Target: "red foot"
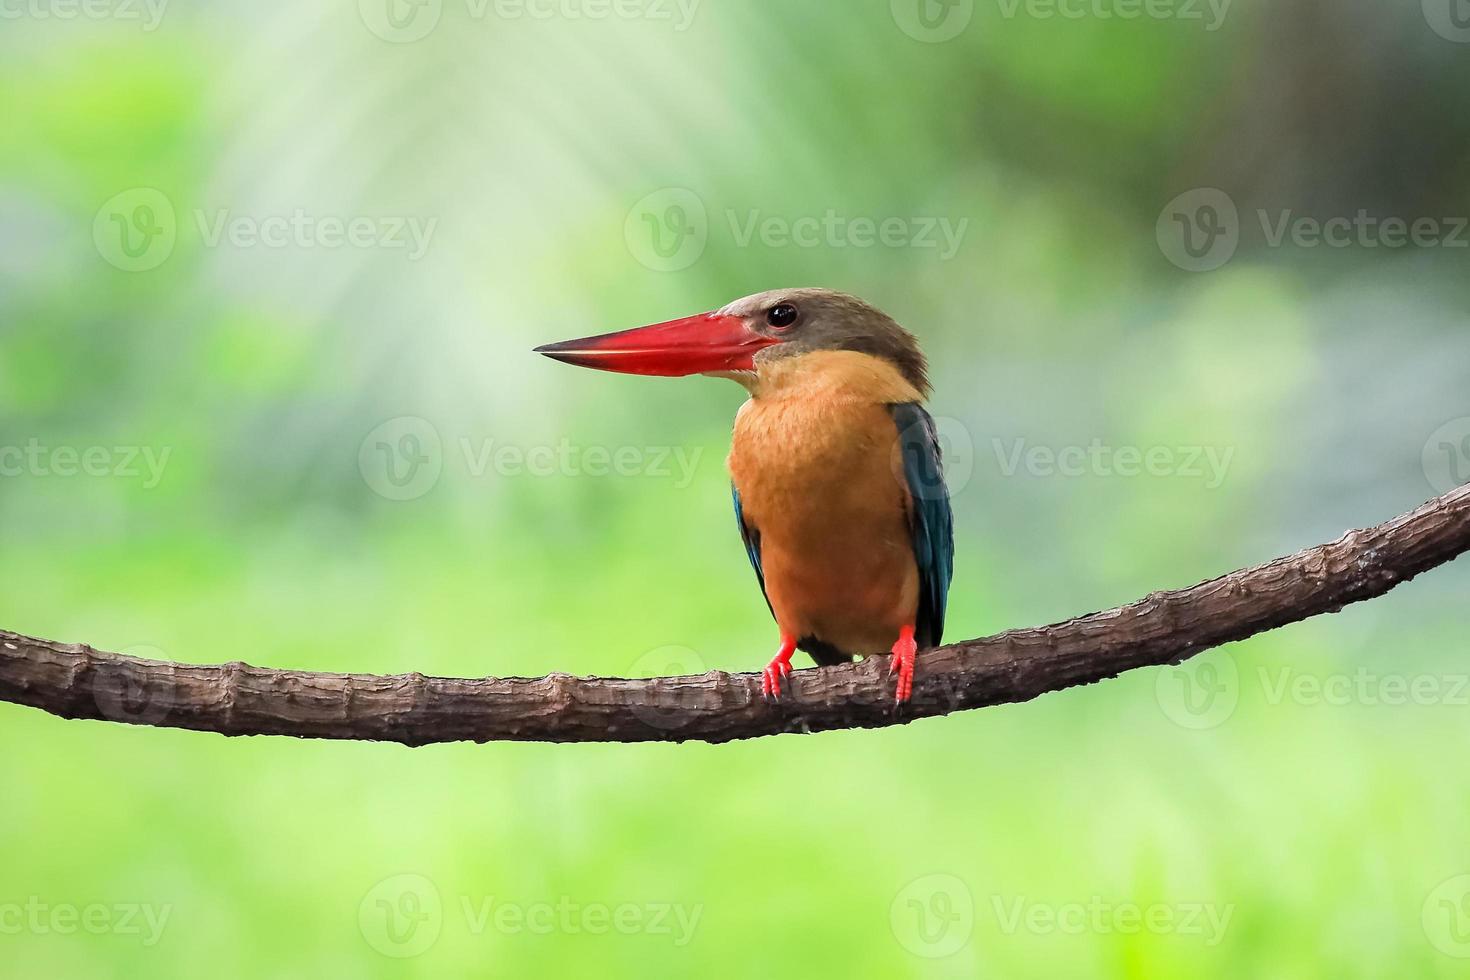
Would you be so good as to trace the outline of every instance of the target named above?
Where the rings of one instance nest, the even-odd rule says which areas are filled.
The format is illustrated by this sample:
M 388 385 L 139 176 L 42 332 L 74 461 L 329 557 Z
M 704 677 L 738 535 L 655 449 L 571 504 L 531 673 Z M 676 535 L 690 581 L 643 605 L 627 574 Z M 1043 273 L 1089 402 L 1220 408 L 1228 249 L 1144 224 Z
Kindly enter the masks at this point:
M 910 625 L 901 628 L 899 639 L 893 646 L 889 672 L 890 676 L 897 672 L 898 677 L 896 685 L 896 702 L 900 704 L 907 702 L 911 697 L 917 645 L 914 637 L 915 627 Z
M 791 672 L 790 662 L 796 650 L 796 642 L 794 638 L 782 635 L 779 649 L 772 661 L 764 668 L 762 675 L 762 696 L 768 698 L 780 699 L 782 682 Z

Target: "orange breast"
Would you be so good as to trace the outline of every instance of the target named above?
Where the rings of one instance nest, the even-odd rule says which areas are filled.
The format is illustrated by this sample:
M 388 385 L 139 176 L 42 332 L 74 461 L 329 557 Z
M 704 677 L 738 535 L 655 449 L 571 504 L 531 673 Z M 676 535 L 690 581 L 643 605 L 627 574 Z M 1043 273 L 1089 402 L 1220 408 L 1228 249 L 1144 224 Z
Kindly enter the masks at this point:
M 914 624 L 919 581 L 907 524 L 908 492 L 896 451 L 897 431 L 886 405 L 895 401 L 918 401 L 920 396 L 885 363 L 864 355 L 845 352 L 820 352 L 783 360 L 766 370 L 736 420 L 729 465 L 747 523 L 759 533 L 767 596 L 782 632 L 799 638 L 814 637 L 855 655 L 888 651 L 903 625 Z

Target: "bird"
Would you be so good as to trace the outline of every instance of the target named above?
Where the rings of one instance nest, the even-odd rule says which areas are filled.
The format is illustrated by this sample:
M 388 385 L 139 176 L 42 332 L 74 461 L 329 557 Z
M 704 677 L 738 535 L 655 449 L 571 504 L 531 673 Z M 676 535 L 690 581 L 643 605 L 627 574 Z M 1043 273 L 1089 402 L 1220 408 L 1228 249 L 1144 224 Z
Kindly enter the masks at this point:
M 735 300 L 716 310 L 625 330 L 543 345 L 534 352 L 571 365 L 636 375 L 671 377 L 703 375 L 736 381 L 749 393 L 735 418 L 727 464 L 738 531 L 779 633 L 778 651 L 761 673 L 762 697 L 779 701 L 797 649 L 823 667 L 887 652 L 898 705 L 911 700 L 917 651 L 940 645 L 953 566 L 953 521 L 936 424 L 923 405 L 931 392 L 926 360 L 915 337 L 884 312 L 854 296 L 826 288 L 805 287 L 764 291 Z

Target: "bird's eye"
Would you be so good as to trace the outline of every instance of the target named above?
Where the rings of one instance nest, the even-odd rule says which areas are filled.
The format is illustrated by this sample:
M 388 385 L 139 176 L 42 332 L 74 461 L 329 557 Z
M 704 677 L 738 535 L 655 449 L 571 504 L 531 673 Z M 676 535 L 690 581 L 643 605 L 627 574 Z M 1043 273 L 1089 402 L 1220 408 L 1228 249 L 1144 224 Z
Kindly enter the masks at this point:
M 769 325 L 778 329 L 784 329 L 789 327 L 797 320 L 798 312 L 794 305 L 787 303 L 782 303 L 773 307 L 768 311 L 766 319 Z

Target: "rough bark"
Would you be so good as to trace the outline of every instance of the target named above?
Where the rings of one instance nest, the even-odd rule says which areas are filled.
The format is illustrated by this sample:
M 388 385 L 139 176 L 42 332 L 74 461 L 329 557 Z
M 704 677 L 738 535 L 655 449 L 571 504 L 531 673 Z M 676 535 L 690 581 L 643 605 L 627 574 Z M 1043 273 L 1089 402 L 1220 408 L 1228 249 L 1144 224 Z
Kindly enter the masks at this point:
M 920 652 L 912 703 L 894 707 L 886 657 L 793 673 L 787 695 L 777 704 L 761 699 L 759 674 L 722 674 L 642 679 L 572 677 L 449 679 L 416 674 L 383 676 L 263 669 L 240 663 L 200 666 L 151 661 L 0 631 L 0 700 L 35 707 L 59 716 L 222 733 L 388 741 L 411 745 L 463 740 L 612 741 L 725 741 L 781 733 L 881 727 L 965 709 L 1028 700 L 1047 692 L 1110 678 L 1133 668 L 1178 662 L 1204 650 L 1375 597 L 1470 548 L 1470 487 L 1461 487 L 1383 525 L 1349 532 L 1336 541 L 1176 591 L 1154 593 L 1132 604 L 1047 626 L 1013 631 Z

